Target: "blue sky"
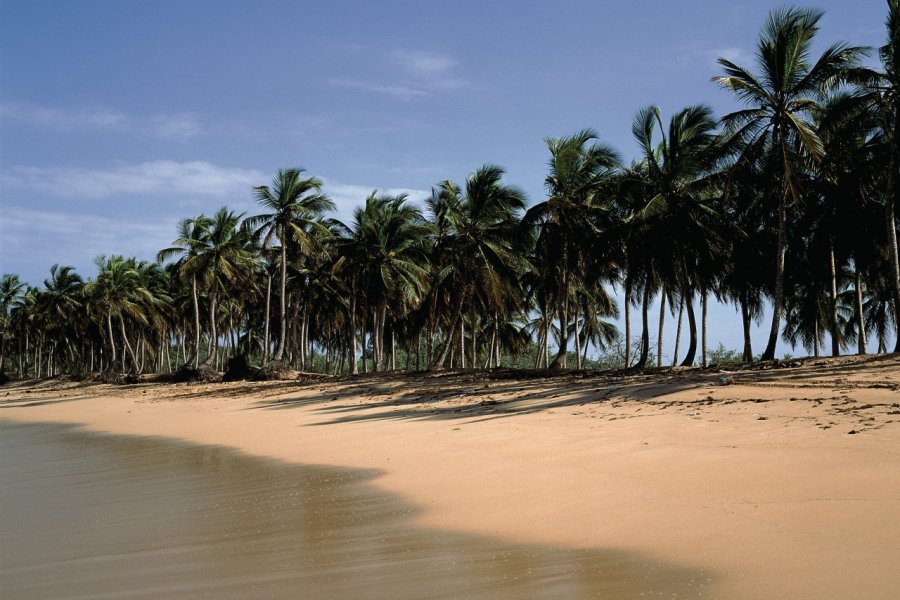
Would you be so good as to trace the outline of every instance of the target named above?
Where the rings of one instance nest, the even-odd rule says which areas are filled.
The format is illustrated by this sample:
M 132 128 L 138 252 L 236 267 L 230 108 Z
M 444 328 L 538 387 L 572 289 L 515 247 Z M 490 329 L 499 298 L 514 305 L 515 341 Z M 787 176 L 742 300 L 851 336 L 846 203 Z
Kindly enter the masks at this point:
M 39 284 L 55 262 L 75 265 L 83 275 L 91 275 L 94 255 L 121 253 L 148 259 L 173 238 L 178 219 L 226 206 L 253 214 L 250 186 L 268 183 L 278 167 L 300 166 L 322 179 L 344 216 L 373 189 L 407 192 L 419 199 L 440 179 L 462 180 L 484 162 L 497 163 L 507 169 L 507 180 L 524 188 L 532 202 L 542 199 L 547 155 L 542 139 L 591 127 L 629 159 L 636 154 L 629 127 L 636 109 L 657 103 L 666 115 L 686 105 L 705 101 L 720 115 L 738 106 L 711 82 L 719 55 L 750 66 L 758 28 L 775 2 L 476 2 L 118 1 L 1 0 L 0 21 L 0 269 Z M 861 45 L 881 45 L 886 7 L 880 0 L 830 1 L 814 4 L 827 12 L 821 23 L 820 47 L 838 40 Z M 711 313 L 711 342 L 737 348 L 741 343 L 740 321 L 731 307 L 715 307 Z M 757 332 L 754 341 L 760 350 L 764 336 Z

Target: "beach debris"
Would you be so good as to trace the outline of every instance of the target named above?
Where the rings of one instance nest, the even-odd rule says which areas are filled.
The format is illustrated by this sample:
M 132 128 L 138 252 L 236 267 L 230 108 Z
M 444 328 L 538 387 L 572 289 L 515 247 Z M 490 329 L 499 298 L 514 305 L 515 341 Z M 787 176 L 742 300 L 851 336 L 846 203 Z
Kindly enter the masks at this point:
M 172 381 L 179 383 L 197 382 L 206 383 L 217 382 L 221 381 L 221 376 L 210 364 L 201 364 L 198 368 L 188 365 L 184 365 L 172 374 Z
M 755 420 L 767 420 L 767 417 L 758 413 L 753 413 L 753 416 Z
M 852 429 L 847 432 L 848 435 L 854 435 L 859 433 L 860 432 L 854 429 Z
M 274 362 L 270 362 L 258 368 L 252 380 L 256 381 L 294 380 L 297 379 L 297 373 L 282 364 Z
M 108 369 L 96 375 L 95 380 L 103 383 L 119 385 L 131 385 L 139 382 L 139 377 L 135 374 L 124 374 L 111 369 Z
M 734 378 L 731 376 L 720 376 L 719 379 L 719 385 L 733 385 L 735 382 Z
M 228 359 L 226 369 L 221 381 L 235 381 L 252 379 L 257 370 L 249 364 L 247 357 L 243 353 Z

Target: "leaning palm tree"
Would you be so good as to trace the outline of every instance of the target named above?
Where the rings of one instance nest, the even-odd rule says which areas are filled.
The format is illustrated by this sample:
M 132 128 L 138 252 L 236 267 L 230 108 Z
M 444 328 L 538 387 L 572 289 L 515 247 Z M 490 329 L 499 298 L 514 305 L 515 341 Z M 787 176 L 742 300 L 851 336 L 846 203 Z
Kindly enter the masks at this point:
M 845 80 L 848 70 L 856 67 L 864 49 L 839 43 L 831 46 L 815 61 L 811 61 L 810 53 L 822 11 L 785 7 L 771 12 L 760 34 L 755 54 L 759 72 L 755 74 L 722 57 L 718 61 L 726 73 L 713 79 L 751 107 L 728 114 L 722 119 L 728 134 L 741 142 L 742 153 L 756 154 L 762 149 L 779 172 L 777 193 L 778 219 L 778 245 L 776 251 L 772 323 L 767 346 L 762 356 L 764 360 L 774 358 L 783 308 L 785 257 L 788 236 L 787 215 L 789 201 L 796 203 L 802 198 L 801 175 L 803 157 L 808 156 L 815 160 L 822 157 L 822 143 L 808 119 L 810 111 L 818 107 L 818 100 Z
M 303 252 L 312 252 L 314 244 L 308 229 L 325 227 L 317 220 L 325 211 L 335 209 L 335 204 L 321 192 L 322 182 L 317 178 L 302 178 L 303 169 L 281 169 L 274 177 L 271 188 L 267 186 L 258 186 L 254 188 L 254 194 L 258 203 L 269 212 L 246 219 L 250 227 L 256 228 L 256 235 L 263 236 L 262 248 L 270 249 L 277 240 L 281 250 L 280 339 L 274 360 L 279 362 L 283 361 L 287 326 L 286 286 L 287 278 L 287 258 L 288 246 L 295 241 Z
M 597 222 L 603 220 L 600 193 L 603 186 L 617 169 L 621 162 L 616 151 L 610 146 L 597 142 L 598 136 L 593 130 L 586 129 L 571 136 L 545 139 L 551 155 L 549 165 L 550 171 L 544 181 L 549 195 L 547 200 L 532 207 L 525 215 L 526 223 L 540 228 L 539 243 L 543 249 L 544 260 L 540 268 L 545 270 L 555 288 L 556 310 L 560 323 L 560 335 L 557 353 L 550 368 L 565 368 L 568 349 L 568 336 L 570 288 L 580 274 L 579 265 L 584 265 L 584 254 L 591 246 L 590 240 L 596 239 Z

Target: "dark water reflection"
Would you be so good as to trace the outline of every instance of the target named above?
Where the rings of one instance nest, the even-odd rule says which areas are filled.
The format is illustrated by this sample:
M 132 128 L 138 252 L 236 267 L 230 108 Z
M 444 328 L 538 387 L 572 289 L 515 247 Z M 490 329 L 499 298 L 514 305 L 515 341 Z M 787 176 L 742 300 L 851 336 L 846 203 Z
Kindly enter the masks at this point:
M 0 598 L 357 598 L 386 599 L 423 598 L 702 598 L 707 574 L 647 561 L 638 556 L 613 551 L 558 550 L 411 526 L 408 517 L 416 509 L 365 484 L 376 473 L 324 467 L 296 466 L 253 458 L 222 448 L 190 446 L 156 439 L 89 434 L 61 425 L 14 425 L 0 420 Z

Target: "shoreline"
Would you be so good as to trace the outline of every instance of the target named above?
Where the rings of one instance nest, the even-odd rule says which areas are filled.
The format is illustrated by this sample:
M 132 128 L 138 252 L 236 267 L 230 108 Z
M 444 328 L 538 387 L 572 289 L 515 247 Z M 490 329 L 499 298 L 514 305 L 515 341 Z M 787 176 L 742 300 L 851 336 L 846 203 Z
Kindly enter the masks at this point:
M 670 371 L 648 376 L 493 379 L 469 373 L 363 377 L 340 381 L 111 386 L 47 380 L 0 386 L 0 419 L 76 423 L 91 431 L 172 438 L 196 444 L 226 446 L 253 455 L 291 462 L 379 470 L 370 485 L 402 497 L 418 508 L 413 524 L 559 547 L 621 549 L 717 574 L 712 597 L 889 598 L 900 584 L 895 567 L 900 557 L 900 372 L 900 359 L 893 356 L 806 360 L 798 368 L 727 373 L 735 383 L 722 386 L 719 372 Z

